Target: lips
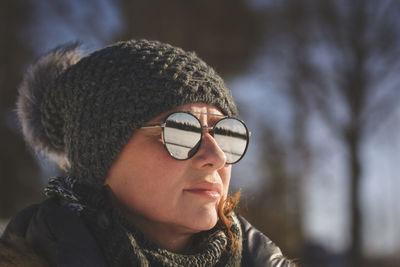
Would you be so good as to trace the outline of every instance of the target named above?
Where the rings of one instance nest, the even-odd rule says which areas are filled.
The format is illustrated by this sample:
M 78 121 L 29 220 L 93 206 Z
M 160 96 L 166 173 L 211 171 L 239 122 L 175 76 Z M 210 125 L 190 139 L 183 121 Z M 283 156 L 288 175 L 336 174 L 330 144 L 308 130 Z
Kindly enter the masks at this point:
M 211 199 L 219 199 L 221 194 L 222 188 L 221 184 L 215 183 L 205 182 L 201 182 L 191 186 L 188 188 L 184 189 L 184 193 L 185 192 L 196 195 L 200 197 L 208 198 Z

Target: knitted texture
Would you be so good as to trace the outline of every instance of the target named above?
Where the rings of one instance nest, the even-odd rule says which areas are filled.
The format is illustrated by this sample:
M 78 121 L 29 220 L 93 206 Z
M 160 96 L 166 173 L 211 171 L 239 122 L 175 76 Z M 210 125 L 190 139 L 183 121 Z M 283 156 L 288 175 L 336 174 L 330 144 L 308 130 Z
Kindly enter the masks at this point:
M 192 249 L 185 254 L 174 253 L 166 250 L 159 247 L 145 236 L 145 234 L 138 229 L 126 219 L 118 209 L 112 205 L 107 196 L 107 192 L 105 187 L 100 191 L 78 183 L 71 177 L 59 177 L 50 181 L 46 189 L 46 195 L 60 199 L 63 204 L 68 207 L 84 220 L 102 250 L 107 262 L 108 266 L 184 266 L 225 266 L 236 267 L 240 266 L 242 256 L 242 234 L 240 224 L 234 213 L 232 213 L 233 223 L 231 230 L 239 239 L 239 248 L 233 253 L 228 252 L 232 244 L 225 230 L 221 229 L 217 226 L 210 230 L 196 234 L 192 244 Z
M 132 40 L 114 44 L 93 53 L 76 62 L 61 55 L 79 55 L 75 47 L 71 46 L 59 48 L 53 51 L 37 64 L 30 68 L 30 74 L 26 76 L 20 90 L 19 107 L 23 107 L 25 102 L 31 97 L 26 97 L 26 92 L 40 92 L 40 97 L 23 112 L 19 112 L 25 133 L 32 133 L 26 139 L 37 151 L 43 151 L 50 156 L 55 155 L 70 164 L 69 174 L 98 188 L 103 185 L 108 169 L 131 136 L 134 130 L 140 127 L 143 123 L 164 112 L 181 105 L 200 102 L 216 106 L 226 115 L 233 116 L 237 114 L 237 110 L 229 90 L 215 71 L 193 53 L 157 41 L 139 40 Z M 49 74 L 48 70 L 57 65 L 65 66 L 58 72 Z M 30 114 L 30 108 L 36 119 L 30 122 L 25 114 Z M 43 81 L 37 90 L 37 80 Z

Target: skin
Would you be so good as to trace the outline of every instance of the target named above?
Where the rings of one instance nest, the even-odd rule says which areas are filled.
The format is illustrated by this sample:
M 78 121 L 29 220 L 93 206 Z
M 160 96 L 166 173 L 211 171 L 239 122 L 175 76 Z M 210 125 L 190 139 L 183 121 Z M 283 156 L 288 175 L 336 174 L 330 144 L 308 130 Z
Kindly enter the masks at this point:
M 174 252 L 182 252 L 190 246 L 191 239 L 195 233 L 213 228 L 218 220 L 217 207 L 219 202 L 226 197 L 228 190 L 231 174 L 231 165 L 227 165 L 225 155 L 210 134 L 204 130 L 202 142 L 198 152 L 191 159 L 180 161 L 172 158 L 164 148 L 161 137 L 161 128 L 149 128 L 136 130 L 110 169 L 105 182 L 110 188 L 118 204 L 122 209 L 129 220 L 134 224 L 159 246 Z M 181 106 L 154 118 L 149 123 L 159 123 L 170 113 L 174 111 L 183 111 L 209 113 L 209 115 L 197 114 L 203 126 L 211 126 L 219 118 L 210 114 L 222 114 L 215 106 L 199 103 L 194 103 Z

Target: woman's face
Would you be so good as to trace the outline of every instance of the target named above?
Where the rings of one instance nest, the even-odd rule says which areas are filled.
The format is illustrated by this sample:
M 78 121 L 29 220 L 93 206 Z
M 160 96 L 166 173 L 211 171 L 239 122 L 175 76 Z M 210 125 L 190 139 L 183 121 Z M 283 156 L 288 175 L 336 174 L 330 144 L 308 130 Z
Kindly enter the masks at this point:
M 109 185 L 116 197 L 128 213 L 131 220 L 140 228 L 146 228 L 155 230 L 159 227 L 166 230 L 181 231 L 188 233 L 194 233 L 213 228 L 216 224 L 218 219 L 217 208 L 219 201 L 227 196 L 231 173 L 231 165 L 227 165 L 225 155 L 209 133 L 204 132 L 201 145 L 197 153 L 191 159 L 180 161 L 171 157 L 163 146 L 161 135 L 161 128 L 137 129 L 110 169 L 105 183 Z M 203 126 L 213 126 L 218 117 L 211 114 L 222 114 L 215 106 L 198 103 L 181 106 L 171 111 L 190 111 L 199 118 Z M 157 123 L 162 121 L 169 112 L 152 119 L 149 123 Z M 210 114 L 197 114 L 197 112 Z

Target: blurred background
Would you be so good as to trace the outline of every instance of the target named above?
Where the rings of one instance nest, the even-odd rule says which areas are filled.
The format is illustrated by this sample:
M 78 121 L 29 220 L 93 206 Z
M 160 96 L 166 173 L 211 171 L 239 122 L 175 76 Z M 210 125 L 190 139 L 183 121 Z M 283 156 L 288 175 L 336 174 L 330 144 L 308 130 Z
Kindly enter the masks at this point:
M 83 49 L 90 52 L 114 41 L 135 38 L 157 39 L 193 51 L 216 69 L 225 79 L 239 105 L 240 116 L 248 125 L 253 134 L 247 156 L 233 170 L 232 191 L 242 190 L 240 212 L 279 245 L 288 258 L 296 259 L 300 266 L 400 266 L 400 208 L 398 204 L 400 143 L 400 0 L 244 0 L 89 0 L 85 1 L 73 0 L 2 0 L 0 6 L 0 234 L 10 218 L 20 209 L 44 198 L 42 191 L 48 178 L 58 173 L 56 166 L 40 155 L 34 155 L 24 143 L 14 110 L 17 88 L 28 65 L 55 46 L 72 41 L 81 40 Z

